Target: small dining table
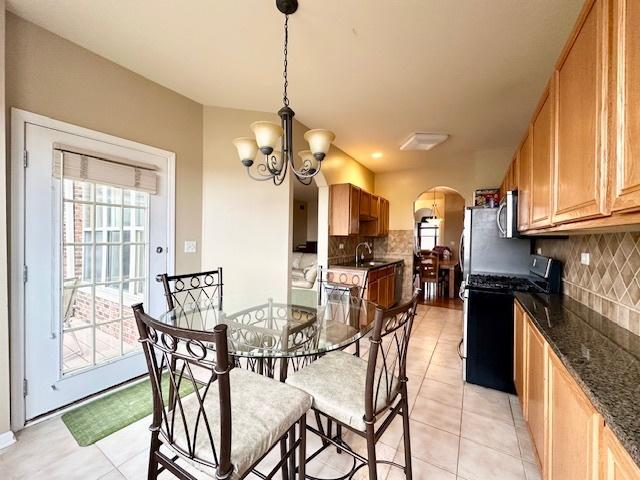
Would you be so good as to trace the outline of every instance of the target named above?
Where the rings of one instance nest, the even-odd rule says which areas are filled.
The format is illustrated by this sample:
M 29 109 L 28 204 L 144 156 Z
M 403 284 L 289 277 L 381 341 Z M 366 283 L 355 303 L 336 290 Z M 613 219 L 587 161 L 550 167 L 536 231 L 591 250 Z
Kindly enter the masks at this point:
M 200 331 L 212 331 L 217 324 L 226 324 L 230 354 L 237 365 L 261 374 L 284 381 L 290 368 L 297 370 L 319 356 L 331 351 L 345 348 L 357 342 L 371 331 L 376 307 L 374 303 L 353 296 L 342 296 L 329 299 L 321 305 L 307 306 L 286 302 L 277 302 L 270 298 L 254 300 L 245 296 L 225 295 L 221 306 L 216 302 L 191 302 L 178 306 L 162 315 L 158 321 L 177 327 Z
M 198 331 L 213 331 L 215 325 L 226 324 L 229 352 L 236 366 L 282 381 L 286 380 L 288 372 L 298 370 L 328 352 L 346 348 L 358 342 L 372 330 L 376 304 L 350 295 L 330 296 L 322 305 L 306 306 L 285 302 L 277 302 L 270 298 L 258 302 L 246 296 L 225 295 L 222 302 L 212 301 L 186 303 L 167 312 L 159 318 L 160 322 L 176 327 Z M 316 414 L 317 429 L 330 435 L 333 427 L 331 421 L 324 426 Z M 306 461 L 311 461 L 332 444 L 326 442 L 308 457 Z M 285 462 L 282 468 L 283 478 L 293 480 L 293 473 Z M 356 464 L 355 458 L 351 469 L 355 472 Z M 341 439 L 340 430 L 337 426 L 336 434 Z M 344 448 L 350 448 L 342 439 Z
M 455 298 L 455 270 L 458 264 L 458 262 L 452 259 L 441 259 L 438 265 L 440 269 L 447 270 L 448 282 L 448 294 L 449 298 Z

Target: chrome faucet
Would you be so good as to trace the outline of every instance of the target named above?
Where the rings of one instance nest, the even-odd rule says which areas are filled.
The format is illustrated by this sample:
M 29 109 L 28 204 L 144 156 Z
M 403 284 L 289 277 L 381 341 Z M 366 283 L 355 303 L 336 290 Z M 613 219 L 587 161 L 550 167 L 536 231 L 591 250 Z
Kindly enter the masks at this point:
M 357 266 L 359 264 L 358 251 L 359 247 L 363 245 L 366 246 L 367 249 L 370 255 L 372 252 L 370 245 L 366 242 L 361 242 L 356 246 L 355 253 L 355 262 Z M 364 261 L 364 255 L 362 254 L 360 258 L 360 260 Z

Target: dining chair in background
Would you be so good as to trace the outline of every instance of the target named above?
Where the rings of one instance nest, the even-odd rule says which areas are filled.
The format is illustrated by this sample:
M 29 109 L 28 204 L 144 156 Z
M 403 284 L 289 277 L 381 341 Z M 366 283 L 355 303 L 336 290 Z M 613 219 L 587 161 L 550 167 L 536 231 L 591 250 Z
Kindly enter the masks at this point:
M 421 252 L 419 268 L 420 274 L 420 282 L 421 286 L 424 286 L 424 298 L 426 299 L 431 290 L 430 286 L 433 286 L 434 298 L 438 297 L 442 282 L 442 278 L 440 273 L 439 264 L 440 259 L 437 253 L 429 251 L 430 252 Z
M 339 434 L 332 435 L 330 430 L 324 431 L 320 421 L 317 429 L 309 425 L 308 429 L 321 437 L 325 449 L 330 445 L 351 455 L 360 463 L 354 470 L 369 466 L 369 480 L 377 480 L 377 463 L 386 463 L 404 469 L 407 480 L 412 478 L 406 367 L 408 347 L 417 305 L 418 289 L 411 301 L 401 306 L 387 310 L 377 307 L 367 360 L 339 351 L 328 353 L 313 363 L 288 377 L 286 383 L 309 393 L 313 398 L 313 411 L 327 419 L 327 425 L 336 424 L 366 439 L 367 457 L 352 451 Z M 375 445 L 397 415 L 402 415 L 405 462 L 404 466 L 392 462 L 377 460 Z M 316 452 L 308 460 L 320 453 Z
M 368 286 L 368 269 L 357 270 L 334 268 L 329 268 L 325 270 L 319 265 L 318 270 L 318 305 L 323 305 L 327 308 L 332 309 L 332 318 L 342 318 L 344 324 L 355 329 L 360 328 L 362 302 Z M 360 340 L 355 342 L 355 355 L 360 357 Z M 334 315 L 337 311 L 341 315 Z
M 162 471 L 167 470 L 182 480 L 196 480 L 182 462 L 216 480 L 236 480 L 246 477 L 276 445 L 289 441 L 288 449 L 281 451 L 281 459 L 268 474 L 260 476 L 269 480 L 288 462 L 290 472 L 297 472 L 299 480 L 305 479 L 306 414 L 312 403 L 312 397 L 298 389 L 249 371 L 233 367 L 229 356 L 226 324 L 219 324 L 211 331 L 196 331 L 179 328 L 158 322 L 145 313 L 142 304 L 136 304 L 133 308 L 150 376 L 153 398 L 153 414 L 148 471 L 148 479 L 154 480 Z M 185 382 L 193 388 L 193 393 L 184 396 L 176 395 L 167 401 L 167 379 L 177 393 Z
M 208 271 L 169 276 L 165 273 L 157 276 L 157 280 L 163 284 L 168 311 L 178 307 L 183 309 L 196 307 L 207 308 L 218 305 L 218 310 L 222 310 L 223 292 L 223 285 L 222 266 L 217 269 Z

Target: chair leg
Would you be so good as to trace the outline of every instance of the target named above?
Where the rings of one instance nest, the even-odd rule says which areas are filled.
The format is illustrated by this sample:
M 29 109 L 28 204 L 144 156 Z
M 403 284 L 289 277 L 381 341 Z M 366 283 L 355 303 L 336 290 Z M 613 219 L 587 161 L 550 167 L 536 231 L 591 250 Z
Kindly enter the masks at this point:
M 306 414 L 303 414 L 299 421 L 300 437 L 300 442 L 298 454 L 299 455 L 298 480 L 305 480 L 306 454 Z
M 280 440 L 280 445 L 281 457 L 279 458 L 285 458 L 287 451 L 287 441 L 286 436 Z M 289 472 L 288 465 L 287 461 L 284 461 L 281 468 L 282 476 L 282 480 L 287 480 L 289 477 Z
M 367 424 L 366 433 L 367 451 L 367 455 L 369 474 L 369 480 L 377 480 L 377 463 L 375 443 L 374 424 Z
M 407 394 L 406 381 L 402 390 L 403 401 L 402 408 L 403 430 L 404 443 L 405 465 L 405 475 L 407 480 L 412 480 L 412 473 L 411 450 L 410 431 L 409 412 Z
M 158 430 L 152 431 L 150 447 L 149 459 L 148 466 L 148 480 L 156 480 L 158 476 L 158 461 L 156 457 L 156 452 L 158 452 L 160 447 L 159 434 Z
M 289 480 L 295 480 L 296 464 L 296 459 L 294 446 L 296 441 L 295 435 L 296 425 L 294 424 L 289 430 L 288 436 L 289 440 L 289 449 L 290 449 L 288 461 L 289 463 Z

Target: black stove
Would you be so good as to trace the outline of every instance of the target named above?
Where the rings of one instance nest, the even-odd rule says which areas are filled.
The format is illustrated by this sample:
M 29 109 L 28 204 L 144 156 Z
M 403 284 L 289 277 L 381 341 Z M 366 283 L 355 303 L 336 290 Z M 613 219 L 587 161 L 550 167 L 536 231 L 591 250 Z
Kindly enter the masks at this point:
M 496 275 L 470 274 L 466 283 L 467 288 L 474 289 L 491 291 L 510 292 L 542 293 L 547 291 L 538 279 L 527 277 L 508 276 Z

